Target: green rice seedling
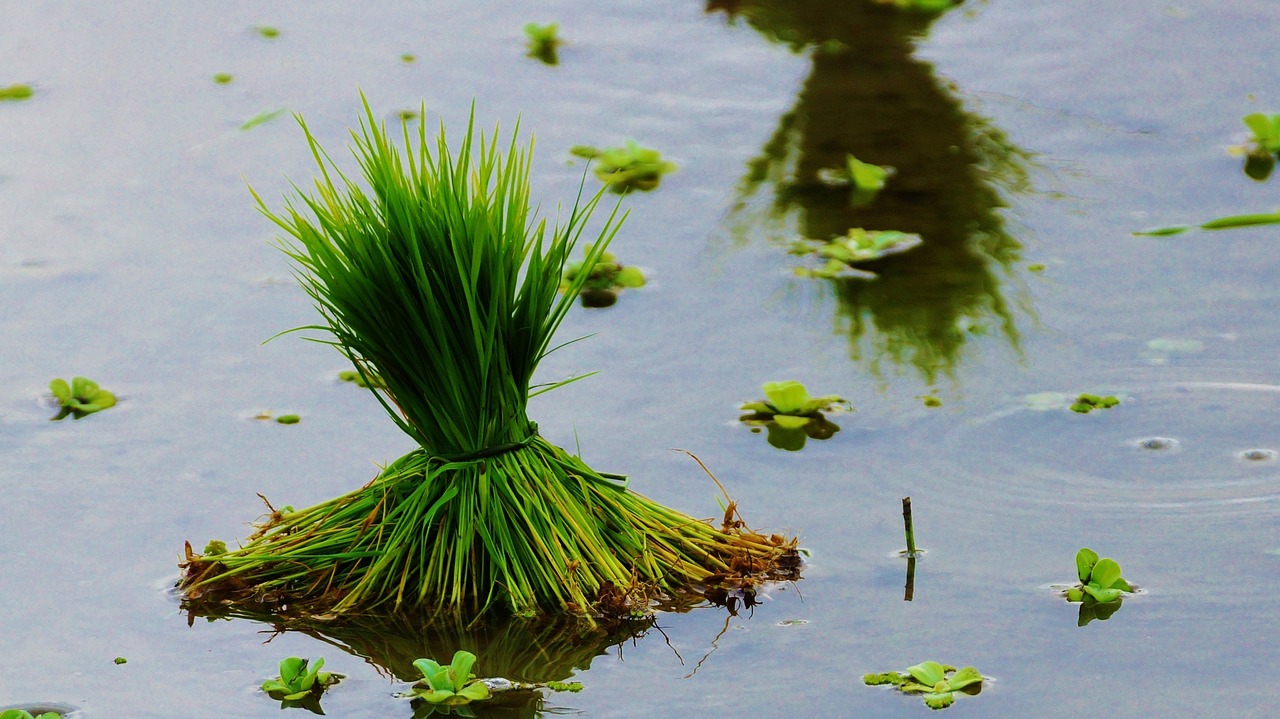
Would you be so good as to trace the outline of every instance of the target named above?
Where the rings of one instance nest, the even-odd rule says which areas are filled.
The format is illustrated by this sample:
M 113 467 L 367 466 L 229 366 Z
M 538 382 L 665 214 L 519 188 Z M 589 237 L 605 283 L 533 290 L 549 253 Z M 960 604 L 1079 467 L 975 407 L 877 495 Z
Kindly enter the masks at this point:
M 284 231 L 280 247 L 296 264 L 296 273 L 324 320 L 311 328 L 349 359 L 393 421 L 420 445 L 352 493 L 301 510 L 273 512 L 241 547 L 210 557 L 187 550 L 182 583 L 188 603 L 224 603 L 296 617 L 351 617 L 378 612 L 467 616 L 500 609 L 529 619 L 561 612 L 583 617 L 587 622 L 647 612 L 654 601 L 713 586 L 797 576 L 799 561 L 794 539 L 756 534 L 744 527 L 731 501 L 721 527 L 660 505 L 630 490 L 624 476 L 602 473 L 543 438 L 525 412 L 529 397 L 565 383 L 531 386 L 536 365 L 553 349 L 552 337 L 590 273 L 583 271 L 560 293 L 562 273 L 603 193 L 575 202 L 564 222 L 553 227 L 529 214 L 530 152 L 513 136 L 503 153 L 498 136 L 474 131 L 474 117 L 455 153 L 446 142 L 443 128 L 433 142 L 421 122 L 414 131 L 402 123 L 404 151 L 398 149 L 367 103 L 352 149 L 363 173 L 363 184 L 344 175 L 301 123 L 321 175 L 311 195 L 301 193 L 276 214 L 255 194 L 260 210 Z M 616 208 L 587 247 L 587 262 L 599 261 L 623 218 Z

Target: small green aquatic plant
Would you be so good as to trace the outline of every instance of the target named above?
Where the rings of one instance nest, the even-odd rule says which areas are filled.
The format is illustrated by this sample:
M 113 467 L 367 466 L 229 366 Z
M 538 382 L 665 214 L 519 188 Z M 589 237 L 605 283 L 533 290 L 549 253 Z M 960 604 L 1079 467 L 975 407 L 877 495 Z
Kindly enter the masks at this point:
M 1252 144 L 1228 149 L 1234 154 L 1243 154 L 1245 158 L 1244 170 L 1246 175 L 1259 182 L 1267 180 L 1271 174 L 1280 155 L 1280 114 L 1252 113 L 1243 117 L 1242 121 L 1253 133 Z
M 462 706 L 475 701 L 482 701 L 490 697 L 489 687 L 483 680 L 477 679 L 471 670 L 477 659 L 473 653 L 460 650 L 455 653 L 449 665 L 442 665 L 432 659 L 422 658 L 415 660 L 412 665 L 422 673 L 423 678 L 412 687 L 410 695 L 434 705 L 442 705 L 448 707 Z
M 34 95 L 34 91 L 31 85 L 22 83 L 18 83 L 4 87 L 0 87 L 0 101 L 19 101 L 29 99 Z
M 1108 409 L 1120 404 L 1120 400 L 1116 397 L 1112 395 L 1103 396 L 1087 393 L 1081 393 L 1069 407 L 1070 410 L 1077 413 L 1086 414 L 1092 411 L 1102 409 Z
M 1113 559 L 1101 558 L 1090 548 L 1082 548 L 1076 555 L 1077 570 L 1080 584 L 1065 588 L 1062 595 L 1071 603 L 1079 603 L 1078 626 L 1083 627 L 1094 620 L 1105 621 L 1122 607 L 1123 595 L 1134 591 L 1133 587 L 1121 577 L 1120 567 Z
M 373 372 L 366 369 L 363 374 L 359 371 L 355 370 L 347 370 L 338 372 L 338 378 L 342 381 L 351 383 L 363 388 L 386 389 L 386 385 L 380 376 Z
M 830 395 L 811 397 L 802 383 L 792 380 L 763 383 L 762 388 L 767 400 L 749 402 L 742 405 L 741 410 L 753 412 L 756 416 L 767 416 L 782 425 L 796 428 L 800 427 L 823 412 L 835 409 L 851 409 L 849 402 L 840 396 Z
M 560 287 L 561 293 L 577 286 L 580 301 L 584 307 L 606 307 L 614 304 L 620 291 L 627 288 L 636 288 L 645 285 L 645 277 L 637 267 L 620 265 L 612 253 L 604 252 L 597 258 L 593 258 L 589 255 L 579 262 L 570 263 L 563 272 Z M 580 276 L 585 272 L 587 278 L 580 282 Z
M 224 85 L 233 82 L 234 76 L 228 73 L 217 73 L 213 75 L 213 81 L 217 84 L 222 84 Z
M 253 29 L 262 37 L 268 39 L 277 39 L 281 34 L 278 28 L 271 26 L 257 26 Z
M 1108 603 L 1117 600 L 1124 594 L 1134 592 L 1130 584 L 1122 578 L 1120 566 L 1115 560 L 1108 558 L 1100 558 L 1098 554 L 1089 548 L 1081 548 L 1076 555 L 1076 563 L 1080 585 L 1065 590 L 1065 596 L 1069 602 L 1081 602 L 1089 598 L 1100 603 Z
M 679 169 L 674 163 L 662 160 L 659 151 L 641 146 L 634 140 L 628 140 L 623 147 L 599 148 L 582 145 L 571 148 L 570 152 L 575 156 L 594 161 L 594 172 L 601 181 L 605 182 L 611 191 L 619 194 L 634 190 L 650 191 L 658 187 L 663 176 Z
M 296 414 L 283 414 L 285 415 L 280 415 L 275 418 L 276 423 L 287 425 L 297 424 L 301 421 L 301 417 Z
M 826 241 L 811 239 L 796 240 L 789 249 L 790 254 L 804 256 L 813 255 L 824 263 L 817 267 L 797 267 L 794 272 L 800 276 L 833 279 L 853 277 L 862 278 L 875 277 L 874 273 L 853 266 L 913 249 L 922 244 L 923 240 L 919 235 L 893 231 L 875 231 L 852 227 L 845 236 Z
M 981 690 L 984 677 L 973 667 L 958 668 L 933 661 L 926 661 L 899 672 L 863 675 L 864 683 L 868 685 L 891 685 L 905 694 L 923 694 L 924 703 L 932 709 L 943 709 L 954 703 L 957 694 L 977 695 Z
M 76 376 L 69 385 L 64 379 L 53 379 L 48 386 L 61 408 L 53 420 L 61 420 L 68 416 L 78 419 L 88 415 L 114 406 L 117 401 L 115 395 L 101 387 L 95 382 L 84 377 Z
M 313 662 L 307 659 L 296 657 L 289 657 L 280 661 L 279 668 L 279 677 L 263 682 L 261 689 L 275 699 L 288 702 L 303 700 L 309 697 L 317 697 L 329 687 L 337 683 L 344 675 L 323 671 L 324 658 L 316 658 Z
M 54 711 L 43 712 L 37 715 L 33 715 L 29 711 L 22 709 L 7 709 L 0 712 L 0 719 L 61 719 L 63 715 Z
M 854 191 L 853 200 L 855 204 L 863 204 L 873 198 L 885 185 L 888 178 L 895 172 L 895 168 L 864 162 L 848 153 L 845 167 L 837 169 L 827 168 L 817 171 L 818 179 L 825 184 L 836 186 L 849 185 Z
M 1280 224 L 1280 210 L 1272 212 L 1236 215 L 1228 216 L 1216 219 L 1197 225 L 1180 225 L 1133 232 L 1132 235 L 1153 237 L 1174 235 L 1183 233 L 1193 229 L 1210 230 L 1218 230 L 1267 225 Z
M 852 406 L 844 398 L 834 395 L 811 397 L 802 383 L 795 381 L 766 382 L 762 387 L 766 400 L 744 403 L 739 409 L 751 413 L 739 417 L 740 421 L 758 431 L 762 426 L 768 430 L 768 441 L 773 446 L 791 451 L 802 449 L 807 438 L 823 440 L 831 437 L 839 430 L 838 426 L 826 419 L 823 412 L 836 411 L 852 411 Z
M 1268 115 L 1263 113 L 1252 113 L 1242 118 L 1243 123 L 1253 132 L 1253 140 L 1258 151 L 1270 154 L 1280 153 L 1280 113 Z
M 555 22 L 543 25 L 533 22 L 529 22 L 522 27 L 527 39 L 528 57 L 536 59 L 548 65 L 558 65 L 557 47 L 563 42 L 558 33 L 559 25 Z

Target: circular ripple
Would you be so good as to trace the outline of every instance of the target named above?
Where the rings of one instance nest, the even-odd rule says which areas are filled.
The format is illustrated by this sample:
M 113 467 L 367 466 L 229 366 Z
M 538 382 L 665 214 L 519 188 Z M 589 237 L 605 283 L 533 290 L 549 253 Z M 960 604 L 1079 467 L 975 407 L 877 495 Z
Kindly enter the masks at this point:
M 1227 515 L 1280 509 L 1280 453 L 1267 448 L 1280 446 L 1280 385 L 1184 381 L 1129 389 L 1118 407 L 1081 414 L 1063 408 L 1040 409 L 1018 406 L 966 424 L 944 436 L 944 454 L 965 467 L 977 495 L 997 498 L 1002 505 L 1043 511 L 1046 505 L 1087 507 L 1093 510 L 1169 514 L 1188 512 Z

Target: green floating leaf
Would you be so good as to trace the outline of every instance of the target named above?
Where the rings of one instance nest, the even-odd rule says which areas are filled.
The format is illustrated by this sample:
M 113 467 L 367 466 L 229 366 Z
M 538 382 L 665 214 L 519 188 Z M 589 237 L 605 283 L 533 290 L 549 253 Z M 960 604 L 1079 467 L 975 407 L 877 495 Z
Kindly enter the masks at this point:
M 1203 230 L 1217 230 L 1267 225 L 1280 224 L 1280 211 L 1268 213 L 1257 213 L 1227 216 L 1208 221 L 1196 226 Z M 1181 233 L 1193 228 L 1189 226 L 1177 226 L 1136 232 L 1132 234 L 1139 236 L 1161 236 Z
M 583 261 L 568 264 L 562 274 L 560 288 L 561 292 L 569 292 L 576 284 L 584 306 L 593 307 L 600 307 L 612 305 L 621 289 L 640 287 L 645 284 L 645 278 L 641 270 L 633 266 L 622 266 L 611 253 L 605 252 L 594 256 L 589 253 Z M 612 300 L 605 302 L 589 302 L 592 295 L 601 293 L 605 294 Z
M 34 93 L 32 86 L 28 84 L 14 84 L 6 87 L 0 87 L 0 101 L 19 101 L 28 99 L 32 97 Z
M 117 401 L 113 393 L 99 387 L 97 383 L 84 377 L 74 377 L 70 384 L 60 378 L 50 382 L 50 389 L 62 410 L 55 420 L 71 415 L 79 418 L 114 406 Z
M 1184 233 L 1194 228 L 1187 225 L 1181 225 L 1133 232 L 1132 234 L 1136 236 L 1167 236 Z
M 623 193 L 633 190 L 649 191 L 658 187 L 662 178 L 678 169 L 674 163 L 664 161 L 657 150 L 640 146 L 635 140 L 628 140 L 624 146 L 601 149 L 587 146 L 574 146 L 570 151 L 574 156 L 595 160 L 594 174 L 614 192 Z
M 1209 221 L 1200 225 L 1200 229 L 1213 230 L 1276 224 L 1280 224 L 1280 211 L 1276 212 L 1249 214 L 1229 216 Z
M 551 23 L 544 25 L 531 22 L 524 25 L 523 29 L 527 38 L 528 57 L 535 58 L 548 65 L 554 65 L 558 64 L 557 48 L 562 42 L 558 35 L 558 23 Z
M 768 382 L 762 385 L 762 390 L 774 412 L 782 414 L 794 414 L 804 411 L 810 402 L 810 397 L 806 388 L 798 381 L 790 380 L 786 381 Z
M 330 686 L 341 679 L 342 675 L 321 671 L 324 664 L 324 658 L 316 658 L 313 663 L 307 659 L 296 657 L 288 657 L 279 663 L 279 677 L 265 681 L 260 688 L 277 700 L 296 701 L 317 696 Z
M 1078 577 L 1081 583 L 1087 583 L 1090 579 L 1093 568 L 1099 560 L 1099 554 L 1088 548 L 1081 548 L 1077 553 L 1076 558 L 1076 562 L 1078 573 Z
M 279 37 L 281 33 L 279 29 L 272 26 L 257 26 L 255 29 L 258 33 L 261 36 L 268 39 L 274 39 Z
M 893 172 L 895 168 L 867 163 L 857 159 L 852 155 L 847 155 L 847 169 L 852 185 L 859 189 L 871 191 L 878 191 L 884 187 L 887 179 Z
M 1244 116 L 1241 121 L 1253 132 L 1255 141 L 1259 149 L 1266 153 L 1280 153 L 1280 114 L 1267 115 L 1259 112 Z
M 954 703 L 957 693 L 976 695 L 981 691 L 982 676 L 973 666 L 957 670 L 954 666 L 946 665 L 931 660 L 907 668 L 905 671 L 863 675 L 864 684 L 873 685 L 892 684 L 902 693 L 921 694 L 926 705 L 934 709 L 942 709 Z
M 300 423 L 301 417 L 295 414 L 286 414 L 276 417 L 275 421 L 280 424 L 291 425 Z
M 894 231 L 873 231 L 852 227 L 844 236 L 827 241 L 804 239 L 794 242 L 788 250 L 793 254 L 801 255 L 814 254 L 828 263 L 817 270 L 804 268 L 803 274 L 822 277 L 834 277 L 844 269 L 841 265 L 853 265 L 874 261 L 890 255 L 905 252 L 921 245 L 924 240 L 918 235 Z M 860 277 L 875 277 L 872 273 L 861 272 Z
M 234 76 L 228 73 L 216 73 L 213 77 L 213 81 L 217 84 L 229 84 L 234 80 Z
M 259 126 L 275 120 L 287 111 L 285 108 L 260 112 L 245 122 L 239 127 L 243 131 L 247 131 Z
M 945 678 L 945 669 L 943 665 L 934 661 L 927 661 L 907 668 L 907 672 L 919 682 L 924 685 L 929 686 L 934 686 Z

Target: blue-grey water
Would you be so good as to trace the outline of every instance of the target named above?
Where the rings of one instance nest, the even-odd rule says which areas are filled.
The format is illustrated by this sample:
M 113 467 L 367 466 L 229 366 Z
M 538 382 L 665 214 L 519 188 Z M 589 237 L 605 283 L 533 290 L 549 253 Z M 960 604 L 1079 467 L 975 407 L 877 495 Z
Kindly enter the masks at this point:
M 602 469 L 630 473 L 633 488 L 698 516 L 719 515 L 715 486 L 678 447 L 695 452 L 728 488 L 753 528 L 796 533 L 813 555 L 800 584 L 775 588 L 749 618 L 709 609 L 660 618 L 664 631 L 607 651 L 575 674 L 587 689 L 548 702 L 595 718 L 743 715 L 900 717 L 926 713 L 920 701 L 862 685 L 861 676 L 931 659 L 976 667 L 993 681 L 947 716 L 1259 716 L 1272 702 L 1280 601 L 1280 462 L 1242 458 L 1242 451 L 1280 448 L 1280 332 L 1277 328 L 1278 227 L 1135 238 L 1131 231 L 1280 207 L 1280 179 L 1251 181 L 1227 149 L 1246 140 L 1242 114 L 1280 111 L 1274 59 L 1280 11 L 1271 0 L 1102 3 L 968 2 L 930 23 L 866 1 L 814 2 L 651 2 L 3 3 L 0 84 L 31 83 L 32 99 L 0 102 L 0 647 L 0 706 L 71 705 L 86 717 L 275 716 L 280 707 L 256 689 L 285 655 L 319 656 L 348 677 L 322 700 L 329 716 L 412 716 L 403 688 L 363 659 L 315 638 L 244 621 L 188 622 L 170 591 L 185 540 L 239 539 L 270 500 L 301 506 L 354 489 L 410 446 L 368 394 L 334 379 L 344 360 L 330 348 L 275 333 L 316 319 L 246 190 L 249 183 L 272 204 L 313 172 L 294 111 L 338 158 L 364 92 L 379 116 L 424 106 L 428 123 L 459 127 L 474 99 L 478 120 L 537 135 L 533 193 L 547 214 L 573 197 L 583 172 L 567 148 L 639 140 L 680 165 L 654 192 L 626 196 L 631 213 L 612 251 L 650 276 L 609 310 L 574 310 L 562 336 L 595 335 L 546 359 L 542 380 L 599 370 L 597 376 L 535 399 L 530 411 L 544 433 Z M 787 453 L 738 423 L 738 405 L 781 378 L 852 401 L 835 436 Z M 795 277 L 786 244 L 801 235 L 826 239 L 855 226 L 921 233 L 924 246 L 875 265 L 876 280 L 829 281 Z M 1048 585 L 1073 580 L 1075 551 L 1085 545 L 1114 558 L 1143 590 L 1110 619 L 1085 626 Z M 118 407 L 78 421 L 48 422 L 50 378 L 91 376 L 122 397 Z M 865 207 L 814 179 L 847 155 L 898 168 L 883 192 Z M 566 41 L 553 68 L 524 56 L 522 24 L 557 20 Z M 920 545 L 913 601 L 904 603 L 900 498 L 912 496 Z M 1116 393 L 1122 404 L 1083 416 L 1028 395 Z M 258 412 L 301 414 L 295 427 L 254 420 Z M 242 123 L 277 108 L 289 112 L 247 131 Z M 1178 440 L 1163 451 L 1139 446 L 1151 436 Z

